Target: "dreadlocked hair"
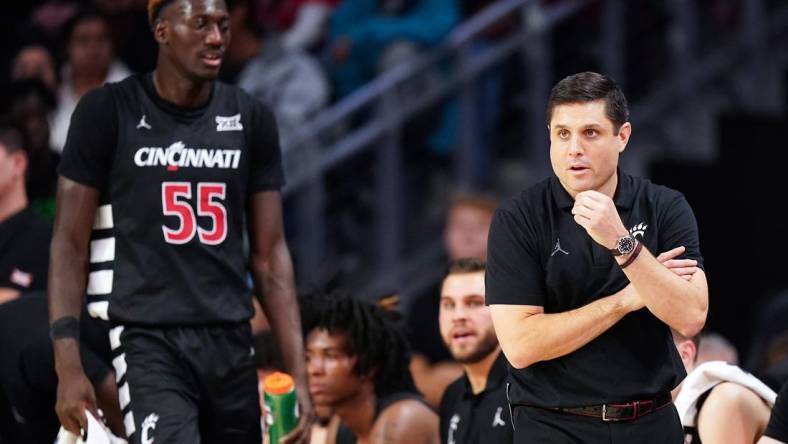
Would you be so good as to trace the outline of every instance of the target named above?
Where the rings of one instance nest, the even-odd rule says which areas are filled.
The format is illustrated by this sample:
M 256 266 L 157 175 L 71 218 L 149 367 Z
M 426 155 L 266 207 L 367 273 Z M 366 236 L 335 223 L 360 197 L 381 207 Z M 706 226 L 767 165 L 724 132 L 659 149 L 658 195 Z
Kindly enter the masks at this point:
M 358 375 L 372 375 L 376 394 L 379 398 L 391 393 L 401 391 L 416 391 L 409 369 L 410 349 L 403 333 L 395 324 L 397 314 L 388 311 L 380 306 L 354 298 L 342 290 L 326 294 L 313 294 L 301 300 L 303 326 L 305 339 L 313 330 L 324 329 L 330 334 L 344 334 L 347 353 L 357 358 L 354 372 Z
M 148 0 L 148 4 L 147 7 L 149 23 L 152 26 L 159 17 L 163 9 L 178 0 Z

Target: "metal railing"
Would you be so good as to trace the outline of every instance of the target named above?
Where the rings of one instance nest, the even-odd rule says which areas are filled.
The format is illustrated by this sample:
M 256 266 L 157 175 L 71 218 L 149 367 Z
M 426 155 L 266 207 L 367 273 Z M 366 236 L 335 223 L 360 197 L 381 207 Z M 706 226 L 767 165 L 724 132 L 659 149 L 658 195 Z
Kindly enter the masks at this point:
M 553 81 L 551 42 L 553 30 L 591 5 L 601 11 L 596 69 L 610 74 L 626 87 L 628 83 L 625 54 L 625 6 L 633 7 L 622 0 L 570 0 L 543 7 L 538 0 L 499 0 L 456 28 L 439 47 L 420 58 L 393 68 L 315 117 L 283 144 L 288 185 L 284 192 L 294 206 L 297 231 L 293 245 L 300 281 L 317 284 L 336 270 L 336 258 L 326 257 L 326 207 L 328 192 L 323 179 L 350 157 L 363 153 L 374 153 L 374 255 L 363 264 L 372 276 L 365 285 L 370 294 L 417 283 L 406 276 L 418 273 L 421 264 L 439 257 L 440 242 L 431 242 L 409 257 L 403 257 L 404 229 L 402 130 L 407 120 L 453 96 L 458 99 L 460 114 L 458 145 L 452 156 L 455 185 L 472 189 L 480 187 L 477 167 L 481 156 L 490 156 L 489 151 L 478 146 L 481 132 L 477 96 L 477 81 L 483 73 L 520 53 L 525 88 L 520 93 L 523 104 L 523 152 L 533 178 L 549 174 L 548 143 L 543 113 Z M 659 132 L 667 119 L 699 114 L 699 98 L 713 79 L 735 76 L 752 99 L 748 105 L 758 107 L 770 102 L 761 90 L 769 69 L 768 47 L 771 41 L 784 41 L 788 22 L 788 7 L 767 11 L 762 0 L 741 1 L 741 19 L 731 41 L 703 51 L 698 45 L 696 27 L 699 13 L 695 1 L 673 0 L 666 3 L 672 19 L 664 36 L 669 57 L 664 80 L 631 108 L 636 127 L 651 127 Z M 453 68 L 438 85 L 413 98 L 401 95 L 398 90 L 408 81 L 449 63 Z M 518 27 L 504 37 L 487 43 L 482 53 L 471 48 L 491 25 L 514 13 L 520 16 Z M 669 141 L 691 140 L 691 119 L 685 124 L 671 127 Z M 788 50 L 777 55 L 783 63 Z

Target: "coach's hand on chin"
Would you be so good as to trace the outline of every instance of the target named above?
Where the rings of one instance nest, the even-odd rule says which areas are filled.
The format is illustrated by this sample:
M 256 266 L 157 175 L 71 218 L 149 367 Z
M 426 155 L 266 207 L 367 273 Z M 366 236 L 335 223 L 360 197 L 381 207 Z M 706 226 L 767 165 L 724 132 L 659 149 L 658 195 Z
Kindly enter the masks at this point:
M 589 190 L 577 194 L 572 211 L 575 221 L 584 228 L 592 239 L 601 245 L 609 249 L 614 248 L 616 240 L 620 237 L 629 233 L 622 222 L 615 205 L 611 198 L 597 191 Z

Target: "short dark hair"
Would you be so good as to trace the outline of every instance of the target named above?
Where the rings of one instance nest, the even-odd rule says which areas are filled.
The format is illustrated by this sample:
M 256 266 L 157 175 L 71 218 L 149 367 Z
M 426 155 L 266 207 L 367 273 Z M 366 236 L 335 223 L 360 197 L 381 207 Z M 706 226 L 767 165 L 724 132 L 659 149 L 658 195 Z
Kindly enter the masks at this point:
M 378 398 L 397 391 L 416 391 L 409 369 L 410 353 L 408 344 L 402 331 L 395 325 L 394 316 L 378 305 L 355 298 L 340 289 L 329 294 L 317 293 L 301 299 L 301 310 L 305 341 L 311 331 L 322 329 L 332 334 L 344 334 L 347 353 L 356 357 L 356 365 L 353 371 L 358 375 L 374 375 L 375 392 Z
M 156 21 L 160 16 L 163 10 L 168 6 L 179 0 L 148 0 L 147 11 L 148 9 L 148 16 L 149 23 L 152 27 Z
M 24 151 L 25 145 L 23 141 L 22 134 L 16 127 L 11 124 L 11 120 L 5 115 L 0 115 L 0 146 L 2 146 L 8 154 L 14 153 L 18 151 Z
M 600 100 L 606 100 L 606 115 L 613 124 L 614 132 L 617 133 L 623 124 L 629 120 L 629 111 L 627 101 L 619 85 L 610 77 L 599 73 L 587 71 L 566 77 L 557 83 L 553 88 L 549 97 L 546 115 L 548 127 L 549 126 L 555 106 L 565 104 L 588 102 Z
M 14 127 L 8 123 L 8 119 L 4 117 L 0 117 L 0 146 L 9 154 L 24 150 L 23 139 L 21 133 Z
M 81 6 L 76 12 L 66 23 L 63 28 L 62 34 L 64 37 L 62 44 L 68 45 L 71 40 L 78 25 L 89 20 L 101 20 L 106 26 L 108 33 L 110 33 L 110 41 L 112 41 L 111 35 L 112 31 L 107 20 L 106 16 L 101 13 L 98 9 L 92 6 Z
M 449 262 L 444 278 L 454 274 L 464 274 L 480 272 L 484 272 L 486 269 L 486 262 L 484 259 L 476 258 L 460 258 Z

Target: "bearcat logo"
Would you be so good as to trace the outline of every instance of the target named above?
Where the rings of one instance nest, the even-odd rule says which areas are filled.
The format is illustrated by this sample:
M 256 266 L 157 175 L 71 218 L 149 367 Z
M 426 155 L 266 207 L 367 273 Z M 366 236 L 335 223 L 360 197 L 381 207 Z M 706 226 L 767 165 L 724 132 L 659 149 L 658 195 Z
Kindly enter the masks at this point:
M 166 148 L 158 147 L 143 147 L 138 149 L 134 156 L 134 162 L 139 167 L 149 167 L 166 166 L 168 171 L 176 171 L 180 168 L 204 168 L 237 169 L 240 161 L 241 150 L 216 149 L 204 148 L 187 148 L 182 141 L 177 141 Z
M 648 227 L 649 226 L 642 222 L 630 228 L 630 232 L 633 237 L 641 236 L 641 240 L 644 236 L 645 232 Z
M 151 413 L 142 421 L 141 442 L 143 444 L 153 444 L 154 442 L 153 432 L 156 428 L 156 423 L 160 417 L 155 413 Z

